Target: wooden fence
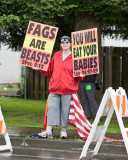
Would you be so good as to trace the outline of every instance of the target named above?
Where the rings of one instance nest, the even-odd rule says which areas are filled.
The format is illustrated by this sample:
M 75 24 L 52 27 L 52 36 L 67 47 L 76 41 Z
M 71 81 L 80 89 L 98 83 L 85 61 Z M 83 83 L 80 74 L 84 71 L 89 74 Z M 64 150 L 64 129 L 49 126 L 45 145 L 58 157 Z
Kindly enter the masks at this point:
M 114 47 L 103 47 L 102 50 L 102 59 L 98 59 L 103 61 L 101 69 L 102 71 L 102 90 L 97 92 L 102 92 L 102 95 L 108 87 L 114 87 L 112 88 L 116 89 L 121 86 L 125 89 L 127 94 L 128 94 L 128 48 Z M 29 99 L 47 99 L 49 93 L 48 88 L 49 78 L 46 77 L 41 73 L 30 68 L 27 68 L 27 74 L 26 97 Z M 103 98 L 101 97 L 100 96 L 99 101 Z M 96 94 L 96 96 L 98 95 L 100 94 Z M 80 92 L 79 90 L 78 92 Z
M 29 99 L 47 99 L 49 92 L 48 90 L 49 78 L 48 78 L 38 71 L 32 69 L 28 67 L 27 68 L 27 73 L 26 82 L 27 80 L 26 85 L 26 98 Z
M 126 90 L 126 91 L 128 95 L 128 48 L 124 47 L 123 48 L 119 47 L 104 47 L 103 50 L 103 82 L 103 91 L 104 91 L 109 87 L 114 87 L 112 88 L 116 89 L 121 86 Z

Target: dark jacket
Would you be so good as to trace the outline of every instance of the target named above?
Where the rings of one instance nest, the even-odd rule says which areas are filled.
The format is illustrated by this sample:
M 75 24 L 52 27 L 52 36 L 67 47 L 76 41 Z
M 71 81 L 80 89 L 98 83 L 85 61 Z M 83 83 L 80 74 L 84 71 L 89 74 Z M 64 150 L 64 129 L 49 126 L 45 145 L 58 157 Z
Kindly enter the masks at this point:
M 98 74 L 92 74 L 94 75 L 89 75 L 85 76 L 83 80 L 79 82 L 84 83 L 95 83 L 95 82 L 97 75 Z

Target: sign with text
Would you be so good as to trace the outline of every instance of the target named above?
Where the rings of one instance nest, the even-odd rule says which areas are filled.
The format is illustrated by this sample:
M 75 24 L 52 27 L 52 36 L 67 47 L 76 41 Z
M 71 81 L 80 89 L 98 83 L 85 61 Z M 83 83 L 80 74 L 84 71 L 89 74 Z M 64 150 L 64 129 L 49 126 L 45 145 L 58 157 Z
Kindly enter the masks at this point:
M 20 58 L 19 64 L 30 67 L 36 67 L 41 70 L 47 71 L 47 70 L 51 56 L 53 48 L 57 34 L 59 28 L 51 26 L 35 22 L 30 21 L 28 27 L 26 35 L 23 46 L 22 51 Z
M 73 66 L 73 76 L 75 77 L 79 77 L 81 75 L 85 76 L 87 75 L 98 74 L 99 72 L 99 66 L 98 49 L 98 45 L 97 32 L 97 28 L 94 28 L 92 29 L 85 30 L 74 32 L 73 31 L 71 35 L 72 39 L 72 48 Z

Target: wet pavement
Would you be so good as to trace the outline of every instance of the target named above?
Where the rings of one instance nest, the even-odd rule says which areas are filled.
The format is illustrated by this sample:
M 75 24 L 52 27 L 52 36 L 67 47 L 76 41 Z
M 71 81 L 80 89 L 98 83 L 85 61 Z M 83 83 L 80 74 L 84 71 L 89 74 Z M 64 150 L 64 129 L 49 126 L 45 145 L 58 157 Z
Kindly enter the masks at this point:
M 10 136 L 11 144 L 12 142 L 13 151 L 12 153 L 8 151 L 0 152 L 0 160 L 51 160 L 79 160 L 80 155 L 85 142 L 79 139 L 80 140 L 69 140 L 71 139 L 66 140 L 56 139 L 57 138 L 52 139 L 32 138 L 31 138 L 27 136 L 33 133 L 38 133 L 42 130 L 39 128 L 34 128 L 14 127 L 7 127 Z M 81 159 L 83 160 L 128 160 L 128 155 L 127 155 L 125 147 L 123 143 L 109 143 L 103 142 L 98 153 L 98 155 L 93 157 L 94 158 L 88 157 Z M 5 143 L 3 136 L 0 136 L 0 145 L 6 144 Z M 55 135 L 59 137 L 59 130 L 55 130 Z M 93 149 L 96 143 L 92 143 L 89 149 Z M 77 135 L 75 130 L 73 135 Z M 71 134 L 69 131 L 69 136 L 71 136 Z
M 7 127 L 8 132 L 10 136 L 21 137 L 26 137 L 34 133 L 39 133 L 43 130 L 40 128 L 38 128 L 34 127 L 36 128 L 32 127 Z M 69 140 L 70 139 L 73 138 L 71 139 L 79 138 L 78 134 L 76 130 L 67 130 Z M 57 138 L 59 138 L 61 129 L 54 129 L 54 136 Z
M 7 129 L 9 133 L 10 136 L 19 137 L 25 137 L 31 134 L 36 133 L 40 133 L 42 129 L 41 128 L 31 127 L 7 127 Z M 70 130 L 67 130 L 69 140 L 70 139 L 77 139 L 75 138 L 79 139 L 79 136 L 76 129 L 72 130 L 74 129 Z M 121 133 L 106 133 L 106 134 L 105 136 L 110 138 L 117 139 L 122 139 L 122 137 Z M 60 130 L 61 129 L 54 129 L 54 136 L 58 138 L 59 138 Z

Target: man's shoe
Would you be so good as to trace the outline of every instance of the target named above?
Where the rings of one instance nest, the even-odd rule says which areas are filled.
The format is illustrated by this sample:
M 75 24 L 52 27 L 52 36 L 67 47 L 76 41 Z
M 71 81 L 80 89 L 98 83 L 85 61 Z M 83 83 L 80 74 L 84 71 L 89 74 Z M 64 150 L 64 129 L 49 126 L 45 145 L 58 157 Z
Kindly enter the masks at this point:
M 62 129 L 60 133 L 60 138 L 65 139 L 67 139 L 67 133 L 65 129 Z
M 39 132 L 39 137 L 44 138 L 52 138 L 52 132 L 50 131 L 44 130 L 46 131 L 44 131 L 40 133 Z

